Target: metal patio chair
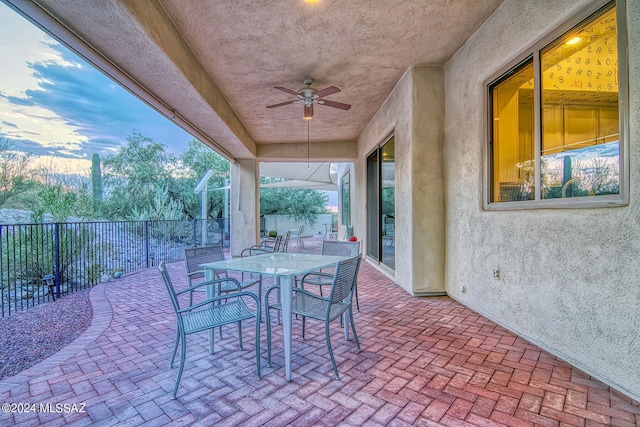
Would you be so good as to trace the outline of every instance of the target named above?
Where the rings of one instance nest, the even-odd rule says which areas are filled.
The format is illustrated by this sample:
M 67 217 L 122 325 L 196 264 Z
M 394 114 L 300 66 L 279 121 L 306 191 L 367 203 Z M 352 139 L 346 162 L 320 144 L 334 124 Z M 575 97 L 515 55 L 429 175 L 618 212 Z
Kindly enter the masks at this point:
M 360 242 L 343 241 L 333 240 L 324 240 L 322 244 L 321 255 L 329 255 L 353 257 L 360 253 Z M 323 294 L 322 287 L 332 285 L 333 277 L 333 273 L 324 272 L 308 273 L 304 282 L 305 283 L 300 286 L 304 288 L 304 285 L 313 285 L 318 286 L 321 297 Z M 357 277 L 354 287 L 354 295 L 355 297 L 357 310 L 359 311 L 359 304 L 357 288 Z
M 358 351 L 360 353 L 360 345 L 354 323 L 352 307 L 352 298 L 361 259 L 361 254 L 356 257 L 337 263 L 333 277 L 330 294 L 325 298 L 312 293 L 300 288 L 293 288 L 292 307 L 292 313 L 302 316 L 302 328 L 303 340 L 305 336 L 306 317 L 325 322 L 325 336 L 328 349 L 336 379 L 340 379 L 330 340 L 329 323 L 348 312 L 351 327 Z M 278 302 L 269 304 L 269 294 L 275 290 L 280 291 L 280 286 L 272 286 L 267 291 L 265 297 L 265 304 L 267 335 L 267 354 L 268 366 L 271 367 L 271 328 L 270 309 L 282 310 L 282 305 Z M 303 275 L 302 282 L 304 283 L 307 275 Z
M 225 260 L 224 252 L 221 245 L 191 248 L 185 249 L 185 266 L 187 274 L 189 287 L 192 287 L 197 279 L 204 279 L 205 275 L 204 271 L 200 266 L 201 264 Z M 259 298 L 262 293 L 262 285 L 261 276 L 257 279 L 243 280 L 239 282 L 242 290 L 257 285 Z M 228 278 L 227 271 L 215 271 L 215 279 L 224 278 Z M 230 291 L 235 291 L 235 285 L 223 285 L 220 292 L 224 293 Z M 190 294 L 190 304 L 193 304 L 193 291 Z M 196 291 L 204 292 L 206 289 L 199 289 Z
M 291 231 L 291 240 L 296 242 L 298 250 L 299 251 L 300 251 L 305 248 L 304 247 L 304 242 L 303 235 L 305 227 L 304 223 L 298 227 L 297 231 Z
M 289 229 L 284 235 L 283 241 L 280 247 L 278 252 L 282 252 L 284 253 L 288 252 L 288 247 L 291 237 L 291 232 Z
M 241 251 L 241 257 L 244 257 L 258 255 L 268 253 L 280 252 L 282 244 L 283 236 L 281 235 L 277 235 L 274 240 L 264 240 L 259 244 L 246 248 Z
M 261 378 L 260 355 L 260 329 L 261 307 L 260 302 L 256 295 L 251 292 L 240 290 L 240 283 L 232 278 L 225 278 L 202 282 L 180 291 L 176 291 L 169 276 L 163 260 L 158 267 L 172 302 L 177 318 L 177 335 L 169 367 L 173 367 L 178 347 L 181 343 L 180 364 L 172 396 L 175 399 L 184 368 L 186 351 L 186 335 L 209 330 L 229 324 L 237 323 L 238 329 L 240 349 L 242 350 L 242 331 L 241 322 L 248 319 L 255 318 L 255 339 L 257 374 L 259 379 Z M 218 289 L 217 296 L 208 298 L 195 304 L 190 304 L 186 307 L 181 307 L 179 296 L 204 286 L 211 286 Z M 236 291 L 228 291 L 224 295 L 220 295 L 219 290 L 224 285 L 230 287 L 235 285 Z M 250 309 L 245 302 L 245 299 L 253 300 L 256 307 L 255 311 Z

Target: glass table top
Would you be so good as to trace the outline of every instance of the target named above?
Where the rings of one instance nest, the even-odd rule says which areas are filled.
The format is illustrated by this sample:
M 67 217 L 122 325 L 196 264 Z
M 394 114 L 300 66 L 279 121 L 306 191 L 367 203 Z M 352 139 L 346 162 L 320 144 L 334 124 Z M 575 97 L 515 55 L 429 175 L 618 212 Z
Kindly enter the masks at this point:
M 349 257 L 324 255 L 284 253 L 261 254 L 260 255 L 202 264 L 200 266 L 205 269 L 239 271 L 269 275 L 286 276 L 294 276 L 322 268 L 334 265 L 339 262 L 349 259 Z

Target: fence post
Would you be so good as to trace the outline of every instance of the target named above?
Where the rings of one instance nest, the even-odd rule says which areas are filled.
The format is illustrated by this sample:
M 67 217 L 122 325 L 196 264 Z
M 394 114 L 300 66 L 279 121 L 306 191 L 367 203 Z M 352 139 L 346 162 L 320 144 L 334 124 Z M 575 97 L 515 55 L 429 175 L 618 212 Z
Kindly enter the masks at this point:
M 60 223 L 55 222 L 54 227 L 54 237 L 55 269 L 55 278 L 56 298 L 60 298 L 60 282 L 61 278 L 60 271 Z
M 149 221 L 145 219 L 144 226 L 144 230 L 145 248 L 146 268 L 150 268 L 149 259 L 150 246 L 149 237 Z
M 2 233 L 5 226 L 0 226 L 0 293 L 1 291 L 0 300 L 1 305 L 0 308 L 0 313 L 2 318 L 5 315 L 4 310 L 5 288 L 1 286 L 2 280 L 4 276 L 4 272 L 3 268 L 4 264 L 3 262 L 2 241 Z M 7 293 L 9 286 L 9 281 L 7 278 Z M 7 295 L 7 300 L 9 300 L 9 295 Z
M 193 237 L 194 247 L 196 247 L 198 246 L 197 241 L 197 223 L 198 219 L 194 219 L 193 222 Z

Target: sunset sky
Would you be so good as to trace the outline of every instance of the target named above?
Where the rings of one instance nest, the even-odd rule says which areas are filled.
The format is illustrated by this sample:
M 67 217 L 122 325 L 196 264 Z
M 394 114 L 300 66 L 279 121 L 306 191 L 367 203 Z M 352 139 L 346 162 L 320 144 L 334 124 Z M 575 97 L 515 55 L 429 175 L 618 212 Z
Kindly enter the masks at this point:
M 0 96 L 0 138 L 8 138 L 17 150 L 28 152 L 60 168 L 84 167 L 95 152 L 103 157 L 116 151 L 134 131 L 166 145 L 171 152 L 180 153 L 192 137 L 90 65 L 4 4 L 0 2 Z

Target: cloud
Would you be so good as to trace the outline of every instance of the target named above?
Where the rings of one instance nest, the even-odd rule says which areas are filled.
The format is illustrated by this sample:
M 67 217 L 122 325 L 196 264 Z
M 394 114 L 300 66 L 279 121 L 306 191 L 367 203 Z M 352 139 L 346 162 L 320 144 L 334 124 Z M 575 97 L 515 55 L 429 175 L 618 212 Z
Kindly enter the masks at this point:
M 0 124 L 0 135 L 10 139 L 34 154 L 44 152 L 63 157 L 89 158 L 93 152 L 105 155 L 115 152 L 134 131 L 166 145 L 170 151 L 177 153 L 183 150 L 192 137 L 70 51 L 43 33 L 31 24 L 0 3 L 0 34 L 5 42 L 0 45 Z
M 18 126 L 13 123 L 12 123 L 6 121 L 2 121 L 0 124 L 3 126 L 8 126 L 14 128 L 18 128 L 16 127 Z

